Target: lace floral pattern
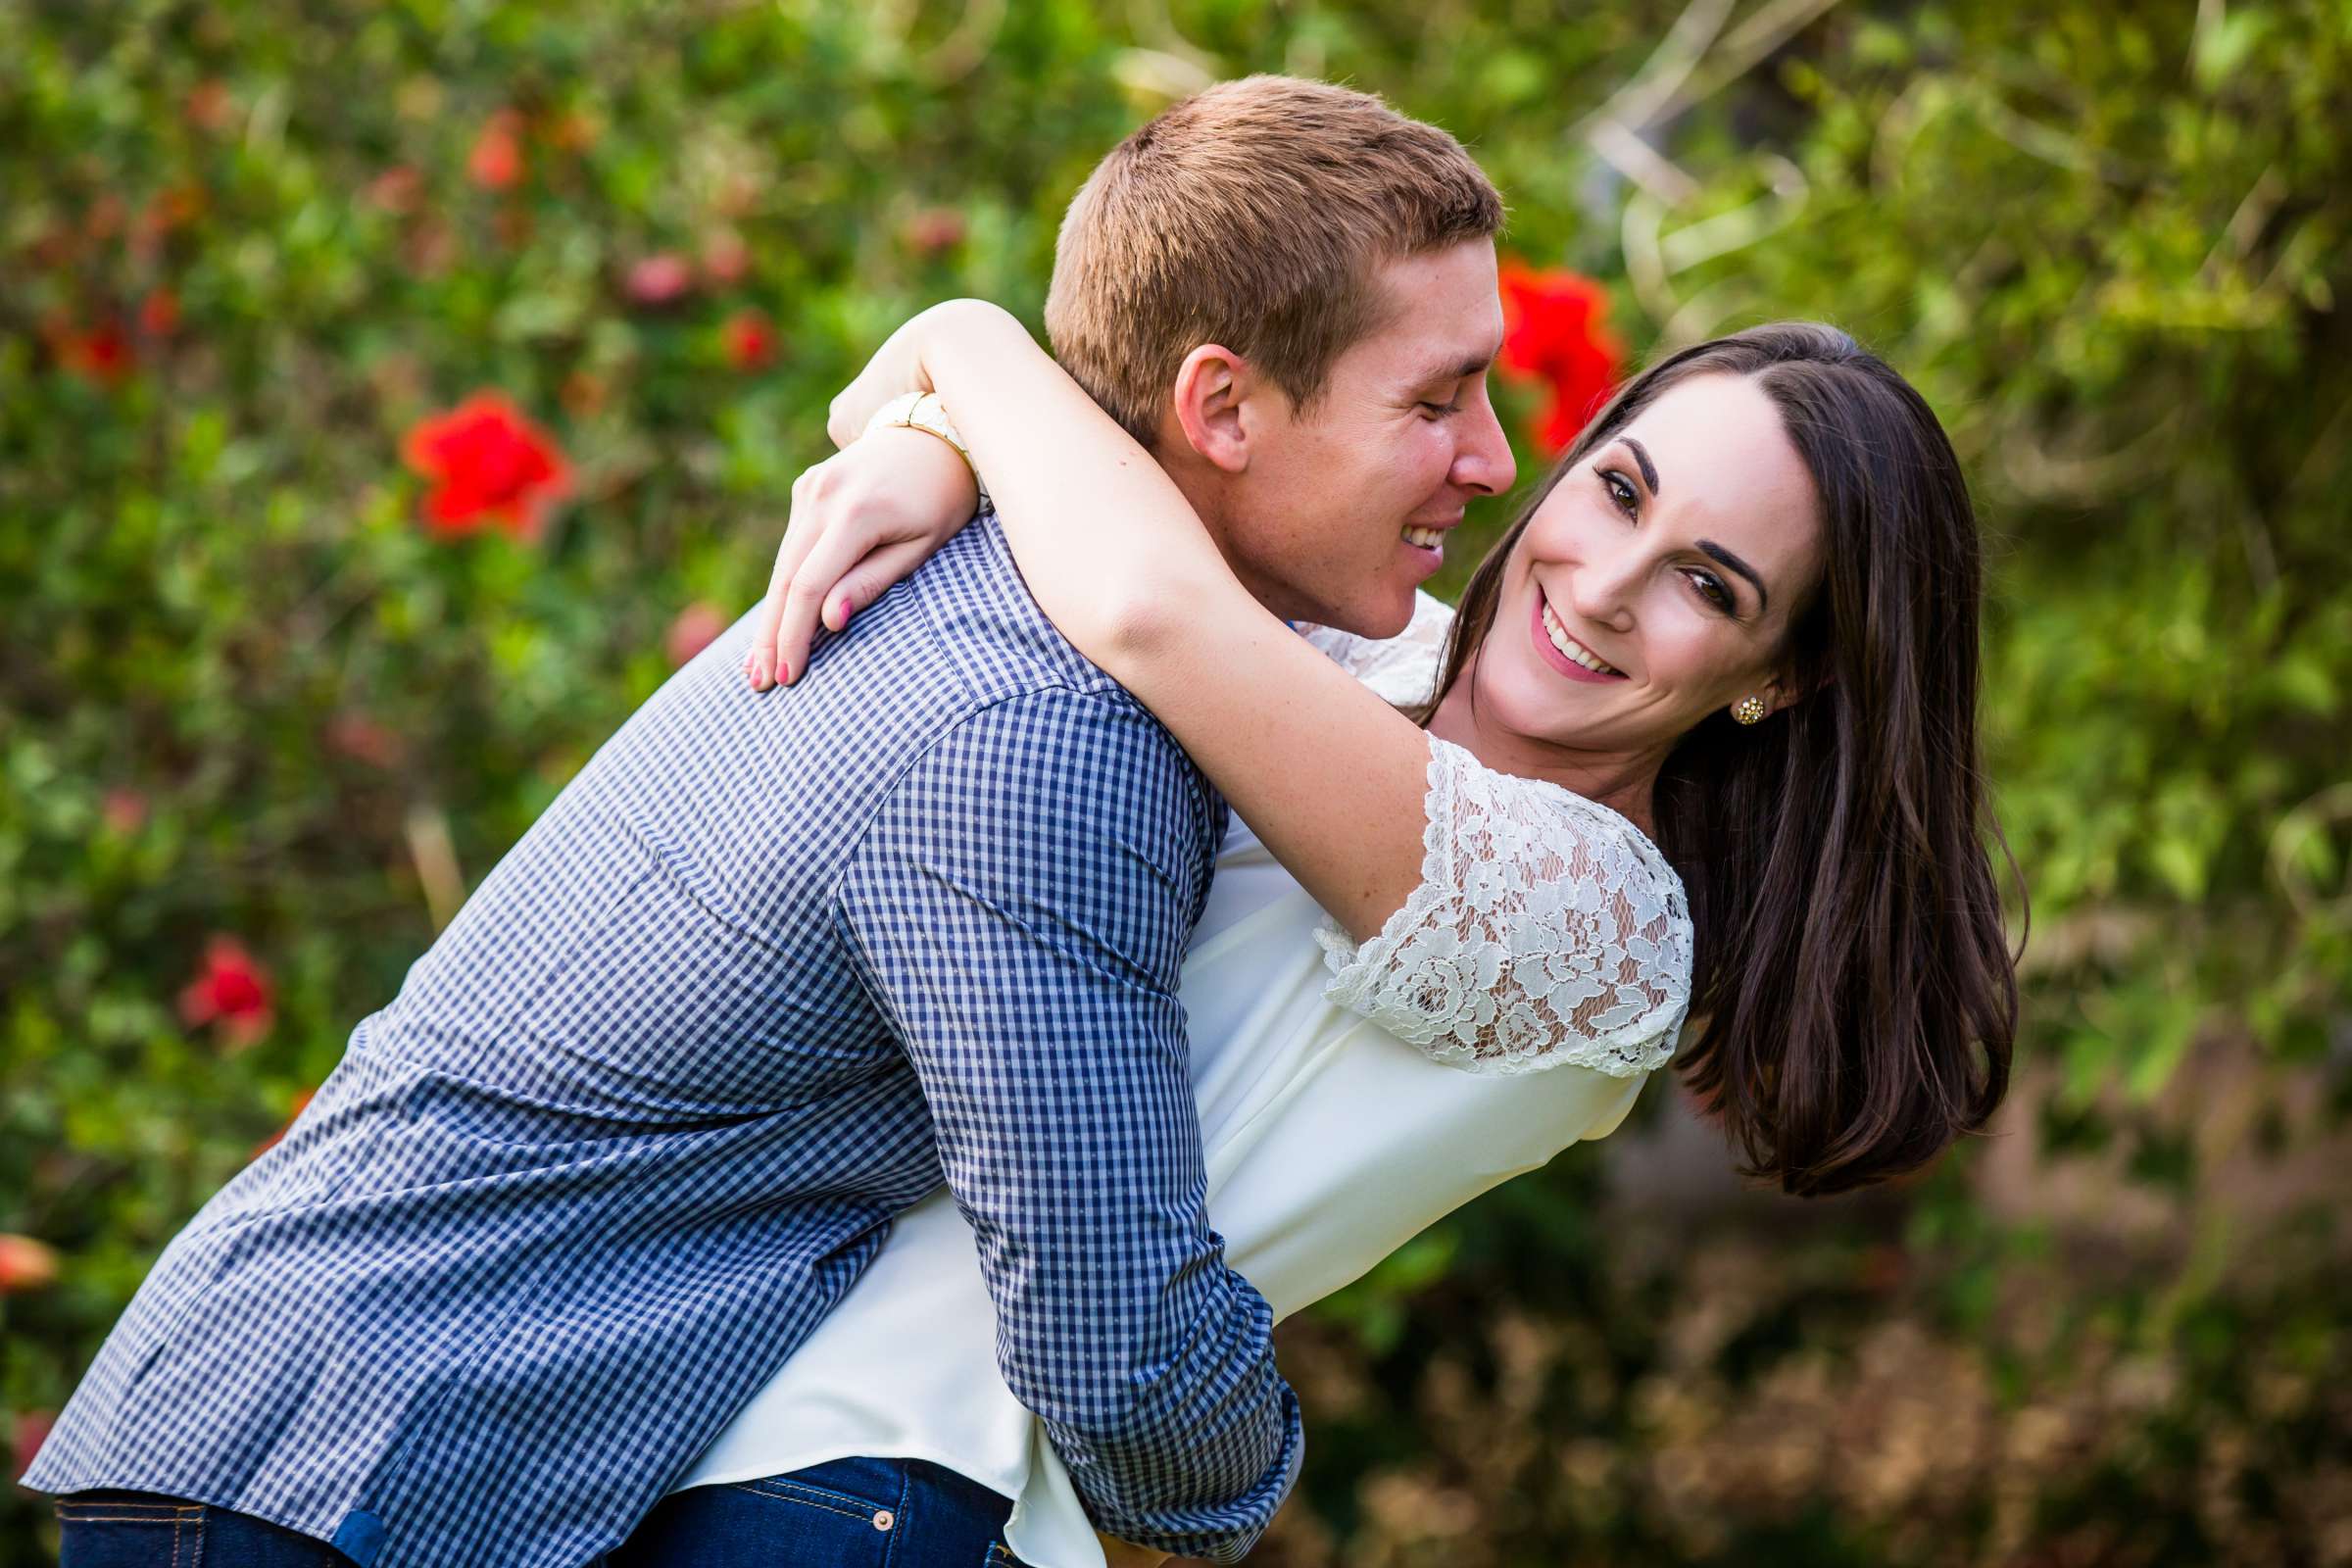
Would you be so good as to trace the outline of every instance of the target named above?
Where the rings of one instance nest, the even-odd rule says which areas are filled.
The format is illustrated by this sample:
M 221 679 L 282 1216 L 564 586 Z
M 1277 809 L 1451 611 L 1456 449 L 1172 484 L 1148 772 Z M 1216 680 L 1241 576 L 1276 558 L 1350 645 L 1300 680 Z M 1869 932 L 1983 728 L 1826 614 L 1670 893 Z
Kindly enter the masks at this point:
M 1451 609 L 1428 593 L 1417 593 L 1413 615 L 1404 632 L 1393 639 L 1373 640 L 1326 627 L 1305 627 L 1306 638 L 1393 707 L 1416 708 L 1428 701 L 1436 682 L 1445 640 L 1453 620 Z
M 1654 1070 L 1670 1057 L 1689 1005 L 1692 931 L 1682 882 L 1649 840 L 1619 813 L 1552 784 L 1494 772 L 1459 747 L 1431 736 L 1422 881 L 1375 938 L 1358 946 L 1331 920 L 1317 933 L 1333 974 L 1324 994 L 1449 1064 L 1480 1072 L 1516 1073 L 1574 1063 L 1621 1078 Z M 1319 647 L 1352 669 L 1374 667 L 1392 691 L 1374 688 L 1399 706 L 1425 701 L 1434 678 L 1447 621 L 1441 604 L 1433 630 L 1419 611 L 1404 636 L 1383 643 L 1313 632 Z

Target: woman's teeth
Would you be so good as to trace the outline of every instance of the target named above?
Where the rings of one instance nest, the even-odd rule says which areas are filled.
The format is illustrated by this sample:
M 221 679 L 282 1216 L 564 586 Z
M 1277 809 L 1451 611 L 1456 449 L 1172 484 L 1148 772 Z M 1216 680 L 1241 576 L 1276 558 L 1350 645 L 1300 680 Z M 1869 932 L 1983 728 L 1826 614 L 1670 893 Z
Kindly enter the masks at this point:
M 1547 603 L 1543 606 L 1542 621 L 1552 644 L 1562 655 L 1577 664 L 1600 673 L 1613 675 L 1622 673 L 1595 656 L 1566 633 L 1562 625 Z
M 1402 537 L 1408 543 L 1424 549 L 1442 549 L 1445 532 L 1444 528 L 1426 527 L 1408 527 L 1402 530 Z

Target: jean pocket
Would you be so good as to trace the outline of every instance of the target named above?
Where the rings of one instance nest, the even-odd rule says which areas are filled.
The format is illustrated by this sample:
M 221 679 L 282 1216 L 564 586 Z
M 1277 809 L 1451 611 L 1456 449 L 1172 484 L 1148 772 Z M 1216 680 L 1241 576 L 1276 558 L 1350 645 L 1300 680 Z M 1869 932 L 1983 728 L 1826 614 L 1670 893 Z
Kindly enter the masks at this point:
M 52 1505 L 61 1526 L 60 1568 L 164 1568 L 168 1565 L 196 1563 L 201 1558 L 207 1510 L 205 1505 L 143 1494 L 93 1492 L 62 1496 Z
M 736 1484 L 740 1490 L 776 1500 L 796 1503 L 835 1513 L 859 1521 L 878 1534 L 888 1534 L 896 1525 L 894 1510 L 862 1497 L 811 1485 L 787 1477 L 772 1477 Z
M 744 1563 L 835 1563 L 842 1568 L 881 1568 L 892 1559 L 892 1541 L 903 1527 L 897 1513 L 876 1501 L 776 1476 L 760 1480 L 693 1489 L 707 1497 L 695 1520 L 684 1533 L 707 1543 L 729 1539 L 742 1552 L 727 1559 L 727 1568 Z M 685 1563 L 687 1557 L 654 1554 L 647 1561 Z
M 845 1568 L 885 1568 L 901 1523 L 894 1510 L 851 1494 L 781 1478 L 693 1488 L 663 1498 L 611 1560 L 618 1568 L 749 1568 L 756 1564 L 821 1562 Z

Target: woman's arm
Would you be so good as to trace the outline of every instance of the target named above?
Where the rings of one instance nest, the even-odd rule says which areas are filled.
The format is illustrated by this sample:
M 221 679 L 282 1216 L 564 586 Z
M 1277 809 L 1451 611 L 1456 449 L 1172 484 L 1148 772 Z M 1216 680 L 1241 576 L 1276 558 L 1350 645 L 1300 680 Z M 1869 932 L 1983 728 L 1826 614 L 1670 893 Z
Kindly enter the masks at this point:
M 1420 882 L 1430 754 L 1427 736 L 1255 602 L 1232 572 L 1174 481 L 1036 345 L 1016 318 L 985 302 L 959 301 L 928 311 L 903 327 L 833 408 L 834 439 L 852 438 L 871 410 L 906 387 L 938 391 L 988 482 L 1018 566 L 1040 606 L 1065 637 L 1151 709 L 1277 857 L 1331 914 L 1358 939 L 1373 937 Z M 855 471 L 842 454 L 794 486 L 795 535 L 818 538 Z M 830 562 L 799 573 L 829 589 L 845 563 Z M 815 564 L 822 545 L 803 543 L 800 555 Z

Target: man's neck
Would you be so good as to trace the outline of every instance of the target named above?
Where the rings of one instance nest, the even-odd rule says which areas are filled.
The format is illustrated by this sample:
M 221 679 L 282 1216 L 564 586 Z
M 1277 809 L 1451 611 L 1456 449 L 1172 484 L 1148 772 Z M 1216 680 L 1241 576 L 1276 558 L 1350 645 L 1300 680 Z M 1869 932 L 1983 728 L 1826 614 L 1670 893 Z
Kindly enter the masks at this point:
M 1163 461 L 1161 466 L 1188 501 L 1224 562 L 1244 587 L 1267 612 L 1288 621 L 1314 620 L 1316 612 L 1288 584 L 1261 571 L 1234 543 L 1234 522 L 1223 474 L 1203 465 L 1171 464 Z

